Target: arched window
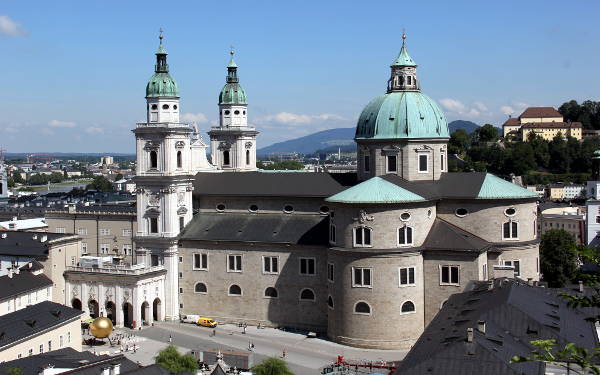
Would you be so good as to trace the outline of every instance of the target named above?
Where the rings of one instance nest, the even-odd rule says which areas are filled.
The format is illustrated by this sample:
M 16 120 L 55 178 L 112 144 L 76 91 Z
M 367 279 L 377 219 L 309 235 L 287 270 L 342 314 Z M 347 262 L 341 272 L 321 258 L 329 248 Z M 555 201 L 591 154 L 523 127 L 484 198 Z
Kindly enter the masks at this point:
M 510 220 L 510 221 L 503 223 L 503 239 L 518 239 L 518 222 Z
M 205 284 L 201 282 L 199 282 L 195 284 L 194 291 L 196 293 L 207 293 L 207 288 Z
M 181 151 L 177 151 L 177 168 L 182 168 L 183 161 L 182 160 L 182 153 Z
M 329 308 L 334 309 L 334 302 L 332 297 L 330 296 L 328 296 L 327 304 Z
M 371 314 L 371 308 L 369 304 L 365 302 L 357 302 L 354 308 L 354 312 L 357 314 Z
M 229 287 L 229 295 L 242 295 L 242 291 L 240 287 L 238 285 L 234 284 Z
M 246 165 L 250 165 L 250 150 L 246 150 Z
M 150 151 L 150 155 L 149 153 L 150 159 L 150 168 L 157 169 L 158 167 L 157 152 L 155 151 Z
M 356 247 L 360 247 L 371 246 L 371 229 L 367 227 L 356 227 L 354 230 L 354 244 Z
M 412 245 L 413 243 L 413 228 L 408 226 L 404 226 L 398 229 L 398 244 L 401 246 Z
M 315 296 L 314 292 L 310 289 L 306 288 L 307 289 L 303 289 L 300 294 L 300 300 L 314 301 L 315 300 Z
M 230 155 L 229 151 L 225 150 L 227 151 L 223 151 L 223 165 L 229 165 L 230 163 Z
M 407 301 L 402 304 L 401 311 L 402 314 L 408 313 L 412 313 L 416 312 L 414 303 L 410 301 Z
M 269 287 L 265 289 L 264 296 L 268 298 L 278 298 L 278 292 L 275 288 L 271 287 Z

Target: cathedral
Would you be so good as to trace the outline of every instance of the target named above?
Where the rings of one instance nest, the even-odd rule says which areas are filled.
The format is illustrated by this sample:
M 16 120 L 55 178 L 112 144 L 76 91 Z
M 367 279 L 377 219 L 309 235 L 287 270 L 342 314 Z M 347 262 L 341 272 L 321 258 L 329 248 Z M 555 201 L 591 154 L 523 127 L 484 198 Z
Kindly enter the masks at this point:
M 135 238 L 137 263 L 150 267 L 163 266 L 166 272 L 161 299 L 164 303 L 164 319 L 177 319 L 184 314 L 199 314 L 223 322 L 234 322 L 317 331 L 338 343 L 367 348 L 394 349 L 411 347 L 451 294 L 468 290 L 474 282 L 512 275 L 527 280 L 539 280 L 536 194 L 488 173 L 448 173 L 448 126 L 444 113 L 432 99 L 422 93 L 416 63 L 408 53 L 405 35 L 384 92 L 367 104 L 356 123 L 357 173 L 296 173 L 256 170 L 257 130 L 248 123 L 248 100 L 240 81 L 233 51 L 227 69 L 227 77 L 218 102 L 219 123 L 208 131 L 210 139 L 210 161 L 207 157 L 208 148 L 196 126 L 180 122 L 179 89 L 171 75 L 161 34 L 154 73 L 146 87 L 146 122 L 136 124 L 137 184 L 138 231 Z

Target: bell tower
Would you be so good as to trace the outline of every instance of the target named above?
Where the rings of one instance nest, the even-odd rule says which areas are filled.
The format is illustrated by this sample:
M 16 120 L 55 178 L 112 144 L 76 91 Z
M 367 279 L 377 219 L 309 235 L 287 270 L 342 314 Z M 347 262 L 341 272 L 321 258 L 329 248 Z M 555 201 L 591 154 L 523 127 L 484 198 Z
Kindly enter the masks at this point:
M 192 126 L 179 122 L 179 91 L 176 83 L 169 73 L 167 61 L 167 53 L 163 45 L 163 36 L 161 30 L 159 47 L 156 56 L 155 74 L 149 79 L 146 89 L 147 122 L 137 123 L 133 132 L 136 138 L 136 155 L 137 161 L 136 172 L 137 214 L 138 228 L 135 239 L 137 263 L 150 267 L 156 267 L 157 271 L 163 268 L 167 270 L 164 300 L 166 320 L 178 319 L 179 315 L 178 286 L 177 235 L 192 218 L 192 167 L 192 143 L 197 132 Z
M 211 128 L 209 132 L 211 143 L 211 154 L 212 164 L 221 170 L 230 171 L 256 171 L 256 138 L 258 131 L 247 123 L 247 99 L 245 91 L 239 83 L 237 72 L 237 66 L 234 60 L 234 52 L 232 48 L 230 52 L 231 57 L 227 69 L 226 83 L 219 96 L 219 126 Z

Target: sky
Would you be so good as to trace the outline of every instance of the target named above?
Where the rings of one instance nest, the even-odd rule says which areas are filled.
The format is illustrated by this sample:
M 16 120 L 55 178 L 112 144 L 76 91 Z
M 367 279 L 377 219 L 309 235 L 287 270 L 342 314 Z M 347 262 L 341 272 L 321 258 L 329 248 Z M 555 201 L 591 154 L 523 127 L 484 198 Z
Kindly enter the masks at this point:
M 1 0 L 0 5 L 0 147 L 10 152 L 94 152 L 135 153 L 132 128 L 145 118 L 145 86 L 153 71 L 159 31 L 163 27 L 170 70 L 180 89 L 182 120 L 197 123 L 207 141 L 206 131 L 216 124 L 218 95 L 225 81 L 229 47 L 234 45 L 240 80 L 248 96 L 249 123 L 259 129 L 258 147 L 332 128 L 353 127 L 362 109 L 372 99 L 385 92 L 390 65 L 400 50 L 402 31 L 406 30 L 408 51 L 417 64 L 422 91 L 440 104 L 449 121 L 460 119 L 500 126 L 509 115 L 518 116 L 526 106 L 558 106 L 567 100 L 600 100 L 600 28 L 596 27 L 600 6 L 598 1 L 444 1 L 258 1 L 43 1 Z

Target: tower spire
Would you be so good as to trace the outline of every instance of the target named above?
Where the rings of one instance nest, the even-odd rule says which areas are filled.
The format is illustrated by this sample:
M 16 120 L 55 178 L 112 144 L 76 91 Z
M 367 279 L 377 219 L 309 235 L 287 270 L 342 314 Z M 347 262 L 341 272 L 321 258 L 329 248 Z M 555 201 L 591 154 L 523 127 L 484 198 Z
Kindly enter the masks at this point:
M 168 54 L 163 44 L 163 39 L 164 37 L 162 28 L 160 28 L 159 41 L 159 45 L 158 49 L 156 53 L 156 59 L 155 72 L 158 73 L 162 72 L 164 73 L 168 73 L 169 69 L 167 62 L 167 56 Z
M 235 52 L 233 46 L 230 46 L 230 60 L 227 67 L 228 71 L 228 73 L 226 81 L 228 83 L 237 83 L 239 82 L 239 78 L 237 76 L 237 65 L 234 60 L 234 56 Z
M 399 91 L 419 91 L 419 85 L 417 80 L 416 69 L 417 65 L 407 52 L 406 41 L 407 36 L 403 28 L 402 37 L 402 44 L 401 49 L 397 57 L 391 66 L 391 76 L 388 82 L 388 92 Z

